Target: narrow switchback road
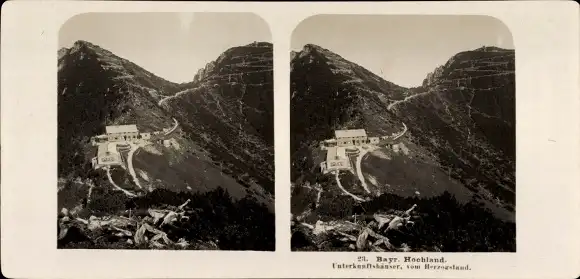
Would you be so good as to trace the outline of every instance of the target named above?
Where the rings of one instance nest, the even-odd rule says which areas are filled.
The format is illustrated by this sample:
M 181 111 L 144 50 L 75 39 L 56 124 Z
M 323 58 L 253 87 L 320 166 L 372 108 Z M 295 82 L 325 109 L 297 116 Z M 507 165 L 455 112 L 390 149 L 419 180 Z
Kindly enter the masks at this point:
M 168 131 L 163 135 L 166 136 L 167 136 L 174 132 L 177 128 L 179 124 L 177 120 L 174 118 L 173 117 L 174 125 L 169 131 Z
M 128 196 L 132 197 L 136 197 L 136 195 L 135 194 L 128 191 L 120 187 L 113 181 L 110 171 L 110 167 L 106 167 L 106 170 L 109 181 L 115 189 L 123 192 Z
M 342 185 L 340 181 L 339 175 L 339 171 L 337 170 L 338 171 L 334 171 L 335 175 L 335 177 L 338 187 L 346 194 L 350 196 L 354 199 L 360 201 L 365 201 L 364 199 L 357 196 L 347 191 Z
M 89 189 L 87 195 L 87 204 L 90 203 L 91 199 L 92 192 L 95 185 L 91 180 L 89 187 Z
M 158 103 L 158 106 L 161 106 L 170 99 L 173 98 L 175 98 L 182 95 L 192 91 L 197 88 L 192 88 L 194 89 L 188 89 L 178 92 L 173 95 L 162 98 Z
M 366 181 L 362 172 L 361 163 L 363 158 L 366 154 L 374 149 L 373 147 L 369 146 L 369 148 L 367 149 L 360 147 L 356 147 L 359 149 L 359 153 L 356 159 L 356 169 L 357 175 L 360 181 L 362 186 L 366 192 L 370 194 L 371 192 L 369 189 L 368 184 L 367 186 Z
M 403 123 L 404 129 L 401 133 L 393 138 L 393 140 L 395 140 L 401 137 L 402 136 L 406 133 L 408 129 L 405 123 Z
M 424 96 L 430 94 L 435 94 L 436 91 L 431 90 L 429 91 L 420 93 L 405 97 L 403 100 L 398 100 L 388 105 L 387 109 L 390 110 L 395 106 L 399 104 L 403 103 L 420 96 Z M 450 82 L 468 80 L 472 80 L 485 77 L 498 76 L 509 75 L 514 73 L 514 71 L 502 71 L 504 72 L 486 75 L 482 75 L 476 76 L 469 78 L 457 78 L 445 80 L 446 82 Z
M 136 150 L 140 148 L 141 147 L 132 143 L 131 144 L 131 149 L 128 154 L 128 165 L 129 171 L 134 183 L 140 188 L 142 189 L 143 188 L 140 183 L 137 176 L 133 166 L 133 156 Z

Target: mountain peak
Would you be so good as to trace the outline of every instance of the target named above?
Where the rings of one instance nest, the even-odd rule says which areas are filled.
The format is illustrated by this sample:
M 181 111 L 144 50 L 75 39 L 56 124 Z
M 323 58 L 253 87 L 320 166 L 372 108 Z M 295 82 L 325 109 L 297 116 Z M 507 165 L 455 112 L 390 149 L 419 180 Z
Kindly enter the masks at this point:
M 255 41 L 254 42 L 246 45 L 243 47 L 272 47 L 273 45 L 272 43 L 268 42 L 260 41 L 262 42 Z
M 289 59 L 293 60 L 298 54 L 298 52 L 296 51 L 291 51 L 291 58 Z
M 80 47 L 84 46 L 91 47 L 97 47 L 96 45 L 90 42 L 83 40 L 78 40 L 73 44 L 73 48 L 75 46 Z
M 67 49 L 69 53 L 74 53 L 78 52 L 82 50 L 86 51 L 87 50 L 97 51 L 102 50 L 100 51 L 104 50 L 104 49 L 94 44 L 87 41 L 81 40 L 77 40 L 71 47 Z
M 70 49 L 80 49 L 84 47 L 91 48 L 95 48 L 99 47 L 94 44 L 84 40 L 76 40 L 73 45 Z
M 360 230 L 373 229 L 378 239 L 383 231 L 387 238 L 396 238 L 398 243 L 409 243 L 402 248 L 412 251 L 443 250 L 449 239 L 449 231 L 464 232 L 468 227 L 478 234 L 475 238 L 462 238 L 463 249 L 456 242 L 446 249 L 470 251 L 515 251 L 515 118 L 515 51 L 492 47 L 468 50 L 455 54 L 430 74 L 422 86 L 407 89 L 393 84 L 355 63 L 319 46 L 308 44 L 292 59 L 290 79 L 291 173 L 291 210 L 296 220 L 292 225 L 292 251 L 318 251 L 375 250 L 365 237 L 361 246 L 356 235 Z M 419 212 L 416 225 L 400 237 L 385 231 L 377 222 L 377 216 L 391 220 L 406 203 L 410 208 L 404 213 Z M 343 144 L 336 140 L 335 131 L 344 129 L 364 129 L 371 143 L 368 148 L 371 152 L 356 152 L 364 149 L 354 141 L 344 142 L 345 150 L 354 150 L 336 157 L 326 145 L 334 146 Z M 464 212 L 470 212 L 485 222 L 460 221 L 440 230 L 440 210 L 459 216 L 453 220 L 459 220 Z M 332 224 L 336 228 L 315 232 L 306 226 L 293 226 L 299 224 Z M 344 160 L 340 169 L 328 175 L 337 157 Z M 472 245 L 481 239 L 480 235 L 485 235 L 486 243 Z M 344 235 L 354 233 L 355 237 L 348 239 Z M 380 250 L 397 249 L 390 246 Z M 357 217 L 359 213 L 370 218 Z M 424 232 L 416 233 L 420 227 Z
M 72 47 L 68 49 L 71 53 L 78 52 L 76 51 L 83 50 L 88 50 L 92 51 L 96 54 L 101 55 L 118 57 L 120 59 L 126 60 L 125 59 L 114 54 L 110 51 L 96 44 L 83 40 L 77 40 L 73 45 Z
M 261 64 L 272 59 L 271 55 L 273 44 L 269 42 L 261 42 L 255 41 L 247 45 L 230 47 L 214 60 L 209 62 L 194 75 L 193 82 L 199 82 L 207 77 L 212 75 L 214 70 L 221 71 L 232 71 L 231 65 L 235 65 L 243 67 L 255 67 L 256 63 Z
M 132 223 L 143 216 L 133 215 L 125 216 L 128 208 L 150 213 L 159 208 L 172 210 L 177 200 L 183 199 L 182 210 L 187 203 L 185 199 L 204 201 L 209 206 L 202 211 L 224 218 L 224 213 L 213 209 L 215 204 L 232 212 L 244 212 L 226 216 L 230 223 L 221 222 L 219 218 L 207 217 L 218 221 L 205 224 L 201 230 L 186 222 L 165 232 L 164 249 L 174 249 L 173 243 L 180 243 L 180 249 L 202 249 L 201 245 L 214 239 L 211 246 L 220 249 L 249 250 L 274 249 L 274 237 L 273 196 L 274 192 L 273 149 L 273 102 L 272 44 L 260 42 L 232 48 L 209 72 L 209 78 L 198 83 L 173 83 L 155 75 L 128 59 L 123 58 L 102 47 L 82 40 L 59 50 L 58 69 L 58 147 L 59 209 L 66 208 L 64 216 L 84 218 L 94 215 L 112 220 L 120 218 Z M 81 235 L 60 237 L 59 247 L 103 248 L 139 247 L 158 243 L 148 240 L 131 242 L 124 239 L 108 237 L 115 231 L 106 230 L 89 231 L 85 222 L 66 222 L 66 226 L 74 226 Z M 136 125 L 139 139 L 124 137 L 111 140 L 94 136 L 102 135 L 109 125 Z M 232 241 L 231 223 L 243 230 L 246 236 L 240 242 Z M 107 158 L 116 161 L 104 169 L 91 164 L 104 158 L 102 150 L 108 151 Z M 126 145 L 141 152 L 122 153 L 117 144 Z M 141 230 L 124 224 L 116 224 L 124 230 Z M 66 229 L 60 231 L 61 236 L 71 232 Z M 87 239 L 104 239 L 89 243 Z M 256 213 L 246 214 L 250 209 Z
M 478 48 L 472 51 L 476 51 L 493 52 L 498 52 L 511 51 L 508 49 L 502 48 L 494 46 L 483 46 L 479 48 Z
M 427 75 L 423 82 L 423 86 L 434 85 L 440 78 L 449 74 L 447 72 L 456 70 L 454 74 L 458 75 L 462 73 L 472 77 L 480 75 L 472 71 L 472 70 L 468 65 L 475 67 L 476 63 L 478 68 L 484 68 L 488 71 L 494 70 L 501 65 L 505 65 L 504 69 L 509 72 L 510 67 L 507 65 L 513 64 L 513 60 L 505 60 L 506 57 L 512 57 L 516 54 L 513 49 L 506 49 L 494 46 L 483 46 L 476 49 L 459 52 L 451 57 L 446 63 L 435 68 L 435 70 Z M 484 64 L 479 65 L 480 62 Z
M 69 49 L 64 47 L 63 47 L 59 49 L 58 52 L 58 59 L 62 58 L 65 55 L 69 52 Z
M 323 52 L 330 52 L 329 50 L 317 45 L 313 44 L 305 44 L 302 51 L 307 52 L 316 52 L 314 51 Z

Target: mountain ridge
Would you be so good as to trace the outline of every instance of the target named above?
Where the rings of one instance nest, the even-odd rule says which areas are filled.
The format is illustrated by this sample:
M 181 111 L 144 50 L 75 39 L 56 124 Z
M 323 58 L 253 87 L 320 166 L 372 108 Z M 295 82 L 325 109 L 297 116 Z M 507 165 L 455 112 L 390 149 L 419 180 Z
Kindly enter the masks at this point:
M 343 250 L 337 246 L 321 248 L 323 241 L 339 230 L 334 246 L 349 242 L 343 236 L 352 232 L 353 214 L 386 214 L 392 218 L 393 210 L 417 211 L 409 216 L 417 225 L 405 229 L 403 233 L 414 236 L 407 239 L 388 231 L 386 235 L 389 239 L 398 239 L 406 252 L 411 243 L 414 250 L 425 251 L 515 251 L 515 76 L 515 50 L 485 47 L 459 52 L 426 76 L 422 85 L 414 88 L 406 88 L 387 81 L 372 72 L 360 70 L 360 66 L 323 47 L 308 44 L 299 52 L 291 52 L 291 111 L 292 197 L 293 231 L 297 236 L 293 243 L 293 250 Z M 398 135 L 385 146 L 380 146 L 368 153 L 356 167 L 356 172 L 343 171 L 334 178 L 320 173 L 319 164 L 326 158 L 319 148 L 319 142 L 332 137 L 335 129 L 358 129 L 365 128 L 369 136 L 383 136 Z M 470 231 L 486 235 L 485 245 L 468 236 L 451 240 L 444 237 L 450 231 L 460 234 Z M 444 212 L 457 223 L 448 227 L 437 225 L 446 222 L 439 216 Z M 377 229 L 371 221 L 361 219 L 356 223 L 371 230 Z M 390 203 L 408 205 L 393 208 Z M 356 249 L 369 249 L 360 246 L 357 240 Z M 425 237 L 430 231 L 434 237 Z M 348 195 L 358 197 L 358 202 Z
M 192 223 L 180 223 L 180 229 L 168 229 L 169 239 L 163 249 L 175 249 L 184 245 L 193 249 L 219 249 L 272 250 L 274 246 L 273 191 L 273 127 L 267 127 L 273 120 L 272 82 L 258 85 L 249 81 L 272 80 L 272 61 L 262 60 L 254 63 L 265 69 L 258 73 L 249 73 L 249 68 L 241 65 L 228 64 L 233 58 L 231 52 L 252 58 L 251 49 L 244 46 L 230 48 L 217 58 L 223 60 L 202 79 L 190 82 L 178 84 L 161 78 L 138 65 L 90 42 L 79 40 L 70 48 L 62 48 L 57 51 L 58 69 L 58 172 L 59 180 L 58 205 L 66 214 L 58 218 L 61 223 L 72 214 L 76 218 L 119 218 L 129 210 L 152 212 L 160 208 L 176 206 L 189 200 L 195 200 L 195 214 L 190 210 L 178 214 L 187 214 L 203 226 Z M 135 151 L 119 153 L 125 163 L 130 165 L 122 168 L 113 167 L 110 171 L 93 170 L 90 163 L 97 150 L 90 142 L 91 137 L 103 133 L 106 125 L 136 124 L 140 132 L 163 131 L 167 140 L 151 142 Z M 103 243 L 94 243 L 95 233 L 86 223 L 75 221 L 72 226 L 91 238 L 94 244 L 81 244 L 75 239 L 59 240 L 59 247 L 85 247 L 100 248 L 118 245 L 123 238 Z M 134 221 L 146 225 L 150 219 L 135 215 L 131 222 L 122 224 L 132 231 Z M 241 78 L 232 86 L 233 79 L 225 80 L 221 74 L 226 72 Z M 122 244 L 128 249 L 146 245 L 136 239 L 133 244 Z M 227 133 L 232 127 L 238 127 L 236 138 Z M 215 106 L 231 109 L 221 110 L 223 114 L 215 115 Z M 128 196 L 114 187 L 121 188 L 126 193 L 134 192 L 137 197 Z M 266 55 L 271 53 L 271 47 L 264 49 Z M 248 213 L 234 214 L 231 210 Z M 159 248 L 159 243 L 148 244 Z M 259 231 L 257 224 L 263 225 Z
M 308 43 L 295 57 L 291 62 L 292 102 L 300 102 L 301 106 L 308 105 L 307 112 L 317 110 L 317 103 L 323 100 L 332 102 L 340 99 L 342 101 L 328 106 L 348 106 L 347 103 L 361 103 L 361 106 L 372 106 L 374 110 L 381 110 L 386 109 L 384 103 L 388 100 L 396 100 L 403 99 L 407 90 L 383 79 L 359 65 L 351 62 L 325 48 Z M 358 110 L 342 111 L 340 115 L 334 115 L 321 120 L 327 123 L 349 119 L 350 124 L 346 124 L 341 128 L 355 127 L 366 121 L 372 121 L 373 115 L 366 113 L 365 109 Z M 305 119 L 299 123 L 295 121 L 291 125 L 294 134 L 309 134 L 315 138 L 320 138 L 323 131 L 318 130 L 307 133 L 300 130 L 312 128 L 315 120 Z M 313 99 L 296 99 L 295 91 L 306 91 L 308 90 L 323 92 L 328 95 L 322 96 L 312 96 L 305 93 L 304 97 Z M 305 65 L 310 67 L 311 74 L 297 77 L 294 69 Z M 346 91 L 341 88 L 332 88 L 333 83 L 348 83 L 354 90 Z M 297 87 L 295 80 L 306 80 L 306 84 L 321 87 L 313 88 Z M 390 133 L 395 131 L 391 129 L 387 129 L 383 126 L 375 133 Z M 324 136 L 331 136 L 332 130 L 324 130 Z M 365 99 L 361 95 L 374 101 L 364 104 Z M 333 127 L 337 127 L 338 123 L 328 123 Z M 343 96 L 343 98 L 335 98 L 331 96 Z M 355 94 L 354 91 L 360 91 L 362 94 Z M 319 84 L 315 79 L 322 80 Z M 292 105 L 292 110 L 297 106 Z M 328 90 L 323 88 L 330 86 Z M 328 79 L 338 79 L 332 81 Z
M 135 98 L 142 98 L 150 103 L 148 108 L 157 111 L 156 115 L 166 115 L 171 114 L 172 107 L 154 105 L 153 102 L 162 99 L 159 95 L 164 96 L 169 94 L 151 94 L 151 89 L 163 93 L 164 93 L 167 87 L 171 89 L 170 93 L 176 94 L 178 84 L 165 80 L 153 74 L 123 58 L 116 56 L 111 52 L 87 41 L 79 40 L 69 49 L 63 49 L 59 50 L 59 59 L 61 68 L 66 65 L 66 61 L 62 61 L 64 56 L 75 56 L 74 59 L 82 61 L 86 56 L 87 58 L 96 57 L 95 66 L 102 69 L 92 69 L 97 72 L 101 72 L 107 75 L 107 80 L 113 80 L 119 77 L 132 76 L 137 76 L 137 80 L 129 79 L 128 85 L 124 83 L 124 87 L 129 87 L 134 86 L 141 90 L 134 90 L 127 94 L 123 93 L 104 93 L 104 95 L 115 99 L 111 100 L 117 103 L 122 101 L 130 103 L 135 103 Z M 264 48 L 266 53 L 271 52 L 272 44 L 260 42 L 250 44 L 238 47 L 232 47 L 227 50 L 215 60 L 219 63 L 217 69 L 220 73 L 213 73 L 209 70 L 207 78 L 229 71 L 229 75 L 235 78 L 245 74 L 247 69 L 241 67 L 224 70 L 221 66 L 231 66 L 229 65 L 222 65 L 223 60 L 231 54 L 240 51 L 244 52 L 248 48 L 253 46 L 257 47 Z M 148 130 L 160 130 L 168 126 L 172 125 L 171 117 L 167 116 L 163 123 L 159 123 L 155 124 L 154 121 L 148 121 L 139 126 L 144 127 L 152 126 Z M 185 84 L 190 86 L 190 90 L 210 90 L 204 87 L 205 78 L 194 82 Z M 151 78 L 154 82 L 148 82 L 145 88 L 141 87 L 140 79 L 144 76 Z M 99 131 L 103 131 L 102 126 L 99 128 L 94 128 L 83 135 L 87 137 L 94 135 Z M 124 118 L 115 122 L 108 122 L 111 124 L 116 124 L 120 122 L 125 122 L 131 119 L 144 117 L 135 116 L 128 119 Z M 264 139 L 269 144 L 273 144 L 273 134 Z M 273 67 L 266 65 L 264 72 L 271 72 Z M 273 128 L 260 127 L 273 133 Z M 273 126 L 273 120 L 270 123 L 262 126 Z M 273 114 L 270 109 L 269 117 L 273 119 Z M 109 92 L 114 89 L 107 87 L 106 91 Z M 65 88 L 58 91 L 66 91 L 66 86 L 62 86 Z M 217 83 L 210 86 L 217 87 Z M 63 79 L 59 84 L 63 85 Z M 270 106 L 266 102 L 264 106 Z M 189 105 L 196 106 L 197 103 Z M 122 113 L 117 111 L 116 115 Z M 142 100 L 136 103 L 143 103 Z M 231 79 L 226 82 L 230 83 Z M 72 66 L 80 66 L 76 64 Z M 67 125 L 70 124 L 67 120 Z
M 198 142 L 203 142 L 207 148 L 220 152 L 224 150 L 238 150 L 232 153 L 241 155 L 231 158 L 228 162 L 236 162 L 242 169 L 247 170 L 243 165 L 248 163 L 253 164 L 257 168 L 266 168 L 259 171 L 264 173 L 257 176 L 261 183 L 265 183 L 270 192 L 274 192 L 273 171 L 273 166 L 263 162 L 273 162 L 273 78 L 272 43 L 255 43 L 238 47 L 230 48 L 214 61 L 209 63 L 209 71 L 204 70 L 203 77 L 198 78 L 192 93 L 179 96 L 171 100 L 166 104 L 178 110 L 180 115 L 185 116 L 196 124 L 186 127 Z M 209 131 L 214 123 L 221 123 L 220 126 L 229 127 L 214 133 L 220 141 L 213 142 L 202 136 L 203 131 Z M 203 100 L 208 103 L 208 107 L 202 109 L 188 110 L 186 105 L 198 103 Z M 239 138 L 241 134 L 247 139 L 242 145 L 231 142 Z M 254 91 L 264 92 L 260 94 L 246 94 Z

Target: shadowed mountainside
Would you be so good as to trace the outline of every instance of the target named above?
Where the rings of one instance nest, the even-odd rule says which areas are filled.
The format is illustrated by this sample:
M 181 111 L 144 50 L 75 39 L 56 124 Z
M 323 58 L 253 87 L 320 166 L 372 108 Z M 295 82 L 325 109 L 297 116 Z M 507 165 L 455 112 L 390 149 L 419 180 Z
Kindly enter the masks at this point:
M 458 53 L 427 76 L 421 86 L 407 89 L 388 82 L 327 49 L 309 44 L 301 52 L 291 52 L 291 98 L 292 214 L 302 222 L 331 222 L 335 229 L 342 226 L 335 223 L 349 220 L 355 212 L 369 214 L 391 212 L 393 208 L 382 197 L 387 193 L 391 199 L 415 199 L 419 205 L 411 217 L 422 219 L 420 227 L 428 227 L 435 235 L 426 242 L 411 238 L 401 240 L 406 244 L 421 243 L 411 249 L 423 251 L 427 250 L 466 251 L 515 250 L 515 225 L 515 141 L 515 54 L 513 50 L 488 47 Z M 318 141 L 333 137 L 334 129 L 364 128 L 370 136 L 384 136 L 402 130 L 403 123 L 409 129 L 402 137 L 389 143 L 394 146 L 380 146 L 363 158 L 361 168 L 370 194 L 364 191 L 355 175 L 347 171 L 340 174 L 335 182 L 333 175 L 321 175 L 318 164 L 324 160 L 324 153 L 318 150 Z M 492 237 L 503 243 L 485 248 L 483 244 L 469 247 L 470 236 L 463 236 L 461 248 L 443 245 L 441 236 L 464 229 L 467 225 L 481 235 Z M 306 250 L 335 249 L 345 243 L 340 240 L 335 248 L 314 248 L 321 240 L 306 234 Z M 445 218 L 452 218 L 455 223 L 442 226 L 442 216 L 431 215 L 450 206 L 455 207 Z M 359 203 L 337 189 L 339 180 L 346 191 L 361 197 L 366 197 L 366 202 Z M 459 212 L 467 209 L 471 215 L 489 221 L 469 220 Z M 292 230 L 301 230 L 298 220 Z M 387 237 L 393 238 L 395 232 L 388 232 Z M 406 231 L 415 237 L 426 237 Z M 371 223 L 358 221 L 373 227 Z
M 166 114 L 157 105 L 156 93 L 164 89 L 175 91 L 178 86 L 160 78 L 128 61 L 119 57 L 97 46 L 85 41 L 78 41 L 69 49 L 63 49 L 59 50 L 58 67 L 58 119 L 59 177 L 70 174 L 76 176 L 86 172 L 90 166 L 90 157 L 87 161 L 86 147 L 90 144 L 90 137 L 104 132 L 105 125 L 135 123 L 143 130 L 158 130 L 171 125 L 172 121 L 170 116 Z
M 187 93 L 177 93 L 175 98 L 170 98 L 163 106 L 175 114 L 192 140 L 198 143 L 210 152 L 210 157 L 218 158 L 230 172 L 241 174 L 240 178 L 246 183 L 263 185 L 270 193 L 274 194 L 273 141 L 273 80 L 272 45 L 268 43 L 256 43 L 245 46 L 232 48 L 222 54 L 195 77 L 195 87 L 187 89 Z
M 298 179 L 298 173 L 305 171 L 311 172 L 317 165 L 310 160 L 310 156 L 303 156 L 316 149 L 320 140 L 332 137 L 334 129 L 364 127 L 368 133 L 389 134 L 398 130 L 401 124 L 394 119 L 387 110 L 387 104 L 392 101 L 404 99 L 408 90 L 385 80 L 356 64 L 346 60 L 340 56 L 319 46 L 307 44 L 301 52 L 294 54 L 291 63 L 291 149 L 293 169 L 292 180 Z
M 392 105 L 392 111 L 403 121 L 410 123 L 409 128 L 419 144 L 426 147 L 440 158 L 445 167 L 466 186 L 490 198 L 496 198 L 512 209 L 515 202 L 515 51 L 495 48 L 482 48 L 460 53 L 451 58 L 448 62 L 426 78 L 423 85 L 427 93 L 415 95 L 404 101 Z
M 211 204 L 204 207 L 192 206 L 198 210 L 209 210 L 208 220 L 193 218 L 199 222 L 209 222 L 219 231 L 229 225 L 238 226 L 238 231 L 245 231 L 244 236 L 233 242 L 220 242 L 217 249 L 251 249 L 247 245 L 257 244 L 253 249 L 274 249 L 273 198 L 273 121 L 272 46 L 268 43 L 257 43 L 228 49 L 213 62 L 217 66 L 203 73 L 203 77 L 192 72 L 192 82 L 177 84 L 163 79 L 133 63 L 89 42 L 78 41 L 69 49 L 58 50 L 58 146 L 59 208 L 73 208 L 77 216 L 116 216 L 133 207 L 133 199 L 113 189 L 104 171 L 91 169 L 90 159 L 96 155 L 96 148 L 90 145 L 90 137 L 103 133 L 106 125 L 136 124 L 141 132 L 151 132 L 176 127 L 175 131 L 165 137 L 173 143 L 169 147 L 156 141 L 135 151 L 133 162 L 138 185 L 125 168 L 113 168 L 111 172 L 112 179 L 119 187 L 137 193 L 139 199 L 152 200 L 150 205 L 141 204 L 141 208 L 164 206 L 153 193 L 164 190 L 164 200 L 173 199 L 181 201 L 188 195 L 192 199 L 210 199 L 215 191 L 225 191 L 225 196 L 230 199 L 232 208 L 239 206 L 249 210 L 247 214 L 263 214 L 265 219 L 261 228 L 237 219 L 254 217 L 238 215 L 216 217 L 214 201 L 206 200 Z M 223 236 L 215 235 L 189 235 L 188 241 L 196 243 L 202 238 L 213 242 Z M 264 239 L 260 243 L 250 242 L 240 246 L 239 242 L 259 235 Z M 126 151 L 121 153 L 126 163 L 129 157 Z M 192 245 L 189 249 L 201 249 L 202 245 Z M 249 62 L 239 61 L 240 57 L 247 57 Z M 103 248 L 102 243 L 92 248 Z M 234 77 L 223 78 L 226 73 Z

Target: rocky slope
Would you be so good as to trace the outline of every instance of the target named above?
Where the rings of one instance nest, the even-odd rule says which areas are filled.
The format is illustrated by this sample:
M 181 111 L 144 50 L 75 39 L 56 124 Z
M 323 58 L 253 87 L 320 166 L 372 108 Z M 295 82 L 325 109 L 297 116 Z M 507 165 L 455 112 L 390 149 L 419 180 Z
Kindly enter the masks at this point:
M 504 206 L 513 209 L 515 201 L 515 51 L 493 48 L 479 49 L 463 52 L 456 55 L 426 78 L 423 85 L 427 93 L 420 94 L 392 106 L 392 111 L 405 122 L 411 123 L 410 128 L 414 135 L 417 143 L 426 147 L 440 158 L 443 165 L 467 187 L 489 198 L 496 199 Z
M 106 125 L 135 123 L 144 131 L 160 130 L 165 127 L 172 125 L 171 116 L 163 112 L 163 109 L 156 105 L 160 94 L 172 94 L 179 90 L 179 86 L 156 76 L 125 59 L 116 56 L 110 52 L 86 41 L 78 41 L 69 49 L 60 49 L 58 55 L 58 113 L 59 177 L 71 174 L 75 176 L 86 172 L 90 164 L 90 158 L 86 151 L 91 136 L 103 133 Z
M 300 232 L 294 249 L 361 249 L 356 245 L 347 245 L 352 237 L 342 238 L 329 247 L 320 247 L 320 237 L 313 237 L 303 233 L 304 225 L 324 222 L 320 228 L 331 228 L 322 234 L 352 234 L 352 230 L 345 231 L 336 222 L 352 221 L 352 214 L 370 214 L 370 220 L 358 220 L 356 232 L 376 231 L 377 227 L 372 223 L 372 214 L 388 214 L 393 221 L 393 210 L 405 210 L 416 203 L 415 215 L 409 216 L 412 226 L 405 225 L 402 232 L 415 237 L 400 239 L 403 246 L 372 248 L 364 245 L 365 249 L 398 249 L 464 251 L 514 251 L 515 231 L 513 224 L 515 213 L 515 100 L 514 51 L 494 48 L 478 49 L 459 53 L 426 77 L 421 87 L 404 88 L 384 80 L 352 62 L 348 61 L 329 50 L 315 45 L 306 45 L 302 51 L 291 54 L 291 78 L 292 106 L 291 111 L 292 193 L 292 213 L 296 216 L 294 230 Z M 343 172 L 335 179 L 332 175 L 321 176 L 318 165 L 325 155 L 317 149 L 318 141 L 332 137 L 334 129 L 364 128 L 370 136 L 388 135 L 407 129 L 403 135 L 369 152 L 361 161 L 362 181 L 355 172 Z M 475 238 L 461 235 L 454 248 L 444 236 L 450 232 L 473 231 L 499 243 L 477 243 Z M 360 204 L 339 190 L 338 183 L 347 191 L 366 200 Z M 384 233 L 391 240 L 401 233 L 398 229 Z M 432 238 L 421 234 L 430 231 L 435 234 Z M 453 223 L 449 223 L 442 217 L 453 219 Z
M 219 160 L 228 172 L 237 174 L 242 183 L 249 185 L 258 184 L 263 186 L 270 194 L 274 194 L 273 141 L 273 78 L 272 45 L 268 43 L 257 43 L 228 49 L 214 61 L 210 62 L 195 78 L 195 86 L 183 93 L 177 93 L 175 98 L 170 98 L 163 106 L 178 117 L 189 137 L 210 152 L 212 159 Z
M 272 48 L 268 43 L 233 48 L 225 52 L 214 62 L 216 67 L 195 79 L 192 72 L 192 82 L 180 84 L 170 82 L 153 74 L 133 63 L 89 42 L 79 40 L 69 49 L 61 49 L 58 53 L 58 141 L 59 209 L 68 207 L 67 219 L 82 218 L 72 223 L 87 235 L 94 235 L 96 231 L 87 229 L 91 215 L 101 218 L 117 218 L 127 210 L 158 210 L 190 199 L 198 202 L 187 205 L 183 212 L 192 222 L 180 224 L 181 232 L 169 237 L 172 244 L 149 244 L 159 248 L 175 248 L 179 238 L 191 244 L 184 249 L 200 249 L 207 246 L 198 242 L 214 243 L 216 249 L 247 249 L 268 250 L 274 248 L 273 181 Z M 156 142 L 135 151 L 133 161 L 137 183 L 125 168 L 116 168 L 111 171 L 112 180 L 121 188 L 135 192 L 138 196 L 133 198 L 113 189 L 104 171 L 91 169 L 90 162 L 96 151 L 90 144 L 90 137 L 104 132 L 105 125 L 136 123 L 140 131 L 149 132 L 172 128 L 177 120 L 176 130 L 167 137 L 173 144 L 169 147 Z M 238 57 L 255 57 L 267 57 L 254 62 L 249 66 L 235 62 Z M 110 242 L 85 244 L 97 249 L 126 239 L 114 237 Z M 155 225 L 144 217 L 133 215 L 132 223 Z M 221 79 L 224 72 L 233 73 L 237 82 Z M 74 241 L 59 241 L 59 247 L 77 247 Z M 194 222 L 206 224 L 202 231 L 192 228 Z M 144 247 L 133 240 L 133 244 L 123 244 L 124 248 Z M 230 217 L 221 215 L 219 210 L 228 210 Z M 247 240 L 259 235 L 261 242 Z M 125 162 L 129 157 L 128 152 L 122 152 Z M 231 213 L 241 210 L 248 216 Z M 241 232 L 237 237 L 232 234 L 236 231 Z M 215 194 L 221 199 L 213 201 Z M 253 70 L 260 66 L 260 73 Z M 223 109 L 216 111 L 217 105 Z
M 334 129 L 365 127 L 367 133 L 378 134 L 390 134 L 398 130 L 402 125 L 387 112 L 387 104 L 392 101 L 404 99 L 407 89 L 386 81 L 360 66 L 344 59 L 337 54 L 319 46 L 307 44 L 301 52 L 294 54 L 291 63 L 291 132 L 292 136 L 291 141 L 293 172 L 293 180 L 299 178 L 295 175 L 304 169 L 311 171 L 318 166 L 310 161 L 310 156 L 302 156 L 303 152 L 315 149 L 320 140 L 332 137 Z

